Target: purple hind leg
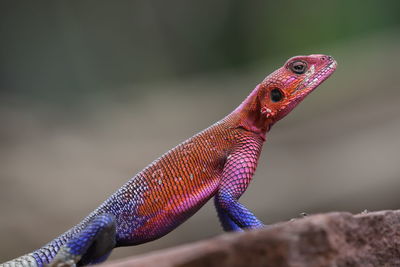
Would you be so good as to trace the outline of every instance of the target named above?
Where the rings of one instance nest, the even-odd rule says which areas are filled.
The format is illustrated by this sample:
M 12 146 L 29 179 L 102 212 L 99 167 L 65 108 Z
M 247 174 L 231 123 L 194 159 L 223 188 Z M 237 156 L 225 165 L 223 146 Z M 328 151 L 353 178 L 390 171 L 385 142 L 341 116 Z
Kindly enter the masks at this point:
M 68 241 L 60 250 L 56 256 L 50 264 L 50 266 L 58 266 L 57 264 L 75 265 L 80 266 L 90 264 L 98 263 L 106 260 L 111 251 L 116 246 L 116 230 L 115 217 L 110 214 L 102 214 L 93 218 L 92 221 L 75 236 Z

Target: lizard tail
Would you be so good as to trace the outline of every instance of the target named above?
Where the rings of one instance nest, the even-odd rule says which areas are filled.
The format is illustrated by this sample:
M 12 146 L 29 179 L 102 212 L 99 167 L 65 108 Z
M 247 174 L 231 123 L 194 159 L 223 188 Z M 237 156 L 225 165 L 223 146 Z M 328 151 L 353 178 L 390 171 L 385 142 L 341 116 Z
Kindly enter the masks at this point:
M 35 259 L 31 254 L 27 254 L 27 255 L 22 256 L 6 262 L 1 264 L 0 263 L 0 267 L 38 267 L 38 265 Z

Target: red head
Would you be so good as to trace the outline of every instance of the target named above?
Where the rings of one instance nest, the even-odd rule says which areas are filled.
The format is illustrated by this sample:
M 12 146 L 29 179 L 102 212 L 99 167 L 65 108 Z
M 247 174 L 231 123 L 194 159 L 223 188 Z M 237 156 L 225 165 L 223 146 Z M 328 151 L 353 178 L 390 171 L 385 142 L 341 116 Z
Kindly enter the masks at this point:
M 281 67 L 265 78 L 263 82 L 257 86 L 249 96 L 234 112 L 234 114 L 240 114 L 240 126 L 252 131 L 264 133 L 276 122 L 281 119 L 297 106 L 302 100 L 325 80 L 335 71 L 337 64 L 332 57 L 324 55 L 310 55 L 308 56 L 297 56 L 290 59 Z

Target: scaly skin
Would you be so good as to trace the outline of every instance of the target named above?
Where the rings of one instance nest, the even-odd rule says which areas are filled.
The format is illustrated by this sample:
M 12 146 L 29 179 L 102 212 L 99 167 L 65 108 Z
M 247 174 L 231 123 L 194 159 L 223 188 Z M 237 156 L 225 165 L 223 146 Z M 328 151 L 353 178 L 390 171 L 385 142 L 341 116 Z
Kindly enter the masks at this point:
M 238 231 L 244 229 L 262 227 L 263 225 L 251 212 L 237 201 L 248 186 L 255 171 L 262 146 L 272 125 L 285 116 L 322 82 L 330 76 L 336 68 L 336 63 L 331 57 L 323 55 L 295 56 L 288 60 L 285 65 L 266 77 L 251 93 L 238 108 L 223 119 L 164 154 L 131 179 L 79 224 L 38 250 L 0 266 L 42 266 L 49 263 L 54 266 L 84 265 L 104 261 L 114 247 L 136 245 L 156 239 L 170 232 L 201 208 L 212 196 L 223 228 L 228 231 Z

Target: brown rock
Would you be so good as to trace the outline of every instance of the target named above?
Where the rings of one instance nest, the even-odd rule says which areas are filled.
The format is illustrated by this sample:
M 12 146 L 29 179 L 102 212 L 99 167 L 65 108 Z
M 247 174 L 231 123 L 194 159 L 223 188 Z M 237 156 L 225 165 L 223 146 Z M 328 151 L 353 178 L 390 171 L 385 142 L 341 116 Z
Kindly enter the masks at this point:
M 215 238 L 160 251 L 154 252 L 144 255 L 107 263 L 103 266 L 116 267 L 138 266 L 142 267 L 149 266 L 167 267 L 174 266 L 186 267 L 209 266 L 270 266 L 276 267 L 291 266 L 295 267 L 332 266 L 400 266 L 400 210 L 398 211 L 385 211 L 366 213 L 355 215 L 348 213 L 331 213 L 315 215 L 293 221 L 277 224 L 264 229 L 255 230 L 238 233 L 228 233 Z

